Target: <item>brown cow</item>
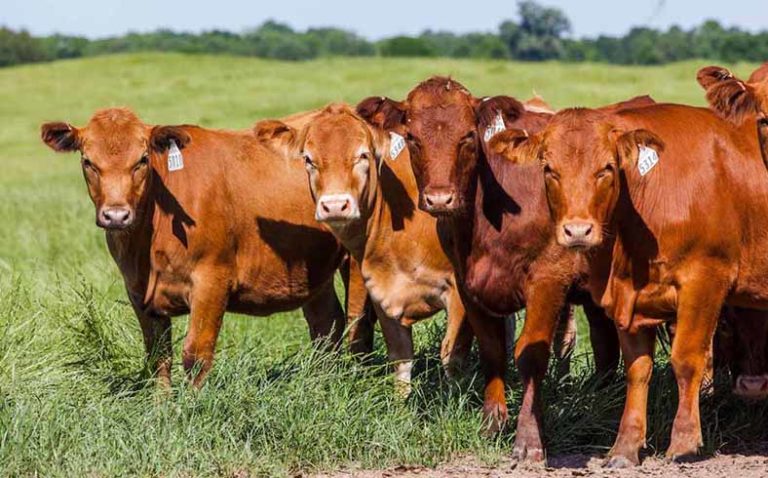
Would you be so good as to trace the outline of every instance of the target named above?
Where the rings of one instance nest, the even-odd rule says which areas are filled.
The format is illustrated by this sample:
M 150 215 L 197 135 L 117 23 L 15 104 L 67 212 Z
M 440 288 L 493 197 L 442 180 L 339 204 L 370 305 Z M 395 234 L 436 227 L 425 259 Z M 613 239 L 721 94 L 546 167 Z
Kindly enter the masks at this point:
M 419 207 L 449 223 L 453 245 L 452 256 L 462 287 L 473 305 L 493 316 L 506 316 L 526 307 L 526 322 L 516 348 L 516 362 L 523 380 L 524 391 L 513 456 L 518 459 L 543 460 L 544 454 L 541 433 L 540 400 L 538 391 L 545 373 L 558 315 L 565 304 L 567 292 L 571 291 L 570 300 L 584 305 L 590 320 L 592 340 L 599 375 L 609 374 L 617 367 L 619 352 L 614 326 L 584 293 L 580 294 L 573 285 L 584 277 L 576 255 L 556 245 L 541 176 L 536 167 L 515 168 L 496 152 L 487 149 L 487 140 L 495 130 L 512 127 L 526 128 L 532 132 L 542 129 L 551 118 L 551 113 L 528 110 L 515 99 L 504 96 L 480 99 L 473 96 L 460 83 L 448 78 L 434 76 L 412 90 L 404 102 L 374 96 L 360 103 L 357 110 L 373 124 L 407 138 L 419 191 Z M 506 361 L 503 354 L 484 356 L 491 383 L 498 380 L 498 396 L 486 396 L 486 402 L 496 402 L 502 418 L 506 418 L 503 382 Z M 487 327 L 493 337 L 503 334 L 502 323 L 489 317 Z M 638 104 L 653 103 L 649 98 L 640 98 Z
M 678 105 L 660 104 L 608 114 L 590 109 L 569 109 L 556 114 L 543 132 L 528 136 L 511 130 L 493 141 L 506 144 L 507 157 L 525 167 L 538 166 L 543 175 L 559 243 L 574 250 L 588 252 L 584 256 L 590 263 L 589 285 L 593 296 L 617 323 L 627 374 L 627 401 L 615 445 L 609 453 L 609 466 L 625 466 L 638 463 L 638 451 L 645 444 L 647 392 L 653 361 L 655 325 L 676 319 L 671 359 L 679 387 L 679 403 L 667 456 L 674 459 L 696 453 L 702 441 L 698 399 L 717 322 L 724 300 L 731 305 L 758 309 L 768 307 L 768 237 L 764 234 L 768 209 L 768 172 L 762 162 L 754 124 L 735 127 L 706 109 Z M 608 247 L 615 236 L 614 247 Z
M 447 309 L 448 329 L 442 347 L 442 359 L 448 370 L 456 369 L 470 349 L 473 334 L 465 322 L 465 311 L 457 289 L 452 267 L 444 251 L 436 219 L 414 207 L 418 193 L 411 169 L 408 151 L 389 159 L 390 139 L 371 127 L 346 105 L 331 104 L 299 130 L 278 121 L 264 121 L 256 125 L 256 134 L 275 149 L 282 152 L 292 161 L 306 167 L 312 197 L 316 204 L 315 218 L 327 225 L 361 265 L 364 280 L 376 310 L 388 348 L 389 357 L 395 364 L 398 389 L 407 393 L 410 389 L 413 348 L 411 325 L 416 321 L 430 316 L 443 309 Z
M 190 312 L 189 326 L 183 349 L 183 366 L 198 388 L 211 367 L 222 318 L 226 310 L 255 315 L 265 315 L 302 307 L 313 339 L 329 337 L 336 344 L 344 327 L 343 313 L 333 287 L 333 276 L 345 252 L 333 235 L 315 221 L 301 166 L 284 160 L 260 143 L 252 133 L 210 130 L 194 126 L 153 126 L 145 124 L 128 109 L 98 110 L 85 127 L 77 128 L 63 122 L 43 124 L 42 140 L 55 151 L 80 151 L 84 177 L 96 211 L 96 224 L 105 229 L 107 244 L 122 273 L 129 298 L 138 317 L 143 333 L 148 357 L 156 357 L 151 365 L 161 387 L 170 386 L 171 364 L 171 317 Z

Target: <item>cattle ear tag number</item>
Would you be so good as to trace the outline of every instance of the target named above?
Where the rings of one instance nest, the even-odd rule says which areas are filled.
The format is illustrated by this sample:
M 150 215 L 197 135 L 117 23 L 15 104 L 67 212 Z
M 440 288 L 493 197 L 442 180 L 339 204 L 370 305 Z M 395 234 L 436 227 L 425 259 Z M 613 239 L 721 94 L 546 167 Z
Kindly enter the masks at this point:
M 503 117 L 499 110 L 492 124 L 486 128 L 484 135 L 484 140 L 486 143 L 489 142 L 492 137 L 498 133 L 502 132 L 506 129 Z
M 638 169 L 641 176 L 645 176 L 650 170 L 654 168 L 659 161 L 658 153 L 653 149 L 649 147 L 642 145 L 638 145 L 639 152 L 638 157 Z
M 176 143 L 174 139 L 169 139 L 170 145 L 168 151 L 168 170 L 172 172 L 173 171 L 181 170 L 184 166 L 182 154 Z
M 394 161 L 401 152 L 402 152 L 406 145 L 404 138 L 398 134 L 390 131 L 390 158 Z

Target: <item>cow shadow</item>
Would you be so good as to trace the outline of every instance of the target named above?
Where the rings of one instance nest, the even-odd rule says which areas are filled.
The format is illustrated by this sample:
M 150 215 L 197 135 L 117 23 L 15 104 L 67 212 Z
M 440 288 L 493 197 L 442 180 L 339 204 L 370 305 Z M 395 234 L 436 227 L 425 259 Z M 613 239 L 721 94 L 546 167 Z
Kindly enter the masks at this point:
M 159 174 L 155 173 L 153 176 L 154 201 L 153 206 L 158 207 L 166 214 L 171 216 L 172 234 L 181 242 L 186 249 L 188 245 L 187 229 L 196 225 L 195 221 L 184 209 L 173 194 L 167 187 Z

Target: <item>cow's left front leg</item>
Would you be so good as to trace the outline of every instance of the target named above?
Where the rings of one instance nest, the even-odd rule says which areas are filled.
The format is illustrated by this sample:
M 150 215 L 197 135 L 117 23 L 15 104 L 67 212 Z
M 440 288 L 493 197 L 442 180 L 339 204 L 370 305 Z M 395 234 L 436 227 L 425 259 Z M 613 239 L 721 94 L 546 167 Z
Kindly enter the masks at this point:
M 184 368 L 195 389 L 201 387 L 213 364 L 216 343 L 227 304 L 229 291 L 228 273 L 214 269 L 203 270 L 192 273 L 193 286 L 190 295 L 190 313 L 188 330 L 185 338 L 182 357 Z
M 393 363 L 394 368 L 395 390 L 397 394 L 403 398 L 407 398 L 411 392 L 411 375 L 413 364 L 414 349 L 412 335 L 412 330 L 410 325 L 404 325 L 401 321 L 388 316 L 377 304 L 375 307 L 387 348 L 389 361 Z
M 678 384 L 679 398 L 678 409 L 673 425 L 670 446 L 666 454 L 669 459 L 677 459 L 696 454 L 703 443 L 700 420 L 699 397 L 708 362 L 712 342 L 722 305 L 728 289 L 728 281 L 722 278 L 728 276 L 717 265 L 701 264 L 698 274 L 690 276 L 681 286 L 678 293 L 678 307 L 676 331 L 671 354 L 671 361 Z
M 441 345 L 441 358 L 445 372 L 448 377 L 455 377 L 462 374 L 465 370 L 467 365 L 467 358 L 470 352 L 474 335 L 468 320 L 466 310 L 460 294 L 455 287 L 451 292 L 447 309 L 447 326 L 445 335 Z
M 545 279 L 531 282 L 526 293 L 526 316 L 522 332 L 516 346 L 516 362 L 523 384 L 523 394 L 520 412 L 518 417 L 516 437 L 513 452 L 513 459 L 539 462 L 545 459 L 542 436 L 540 390 L 546 372 L 555 331 L 564 302 L 566 292 L 563 284 Z

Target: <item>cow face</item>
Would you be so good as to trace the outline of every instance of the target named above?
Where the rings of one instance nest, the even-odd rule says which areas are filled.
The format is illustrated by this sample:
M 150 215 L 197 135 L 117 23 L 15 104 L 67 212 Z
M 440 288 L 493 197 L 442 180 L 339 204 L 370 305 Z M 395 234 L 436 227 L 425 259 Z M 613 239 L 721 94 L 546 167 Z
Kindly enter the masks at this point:
M 170 138 L 175 139 L 181 148 L 190 140 L 186 133 L 174 127 L 152 127 L 144 124 L 128 109 L 108 109 L 96 113 L 85 127 L 79 128 L 63 122 L 45 123 L 41 128 L 42 140 L 55 151 L 62 152 L 78 151 L 81 155 L 81 165 L 90 196 L 96 208 L 96 224 L 104 229 L 117 230 L 129 228 L 134 222 L 146 191 L 151 169 L 151 153 L 167 149 Z
M 602 245 L 605 238 L 605 228 L 610 222 L 620 194 L 620 173 L 622 169 L 636 163 L 639 145 L 652 147 L 658 151 L 664 149 L 660 139 L 646 130 L 625 131 L 617 130 L 606 120 L 607 116 L 600 111 L 583 109 L 563 110 L 553 117 L 544 131 L 530 136 L 519 130 L 508 130 L 493 138 L 488 147 L 516 163 L 539 162 L 544 176 L 547 197 L 551 213 L 556 226 L 556 238 L 559 244 L 570 248 L 585 250 Z
M 273 121 L 257 125 L 257 136 L 270 141 L 273 148 L 282 149 L 287 155 L 302 160 L 307 172 L 311 193 L 316 205 L 315 218 L 333 228 L 342 228 L 360 219 L 369 206 L 370 192 L 376 187 L 377 163 L 388 144 L 383 133 L 374 131 L 346 105 L 330 105 L 299 132 L 282 123 Z
M 419 208 L 436 216 L 454 215 L 463 211 L 471 200 L 472 189 L 475 184 L 477 162 L 481 153 L 483 128 L 479 127 L 480 119 L 499 114 L 507 121 L 522 110 L 522 105 L 508 97 L 497 97 L 487 101 L 482 101 L 474 97 L 459 83 L 448 78 L 435 77 L 425 81 L 415 88 L 404 102 L 397 102 L 387 98 L 375 97 L 369 98 L 360 103 L 357 108 L 358 113 L 372 124 L 405 137 L 409 149 L 412 166 L 419 190 Z

